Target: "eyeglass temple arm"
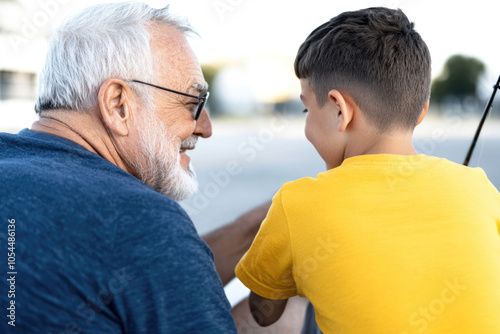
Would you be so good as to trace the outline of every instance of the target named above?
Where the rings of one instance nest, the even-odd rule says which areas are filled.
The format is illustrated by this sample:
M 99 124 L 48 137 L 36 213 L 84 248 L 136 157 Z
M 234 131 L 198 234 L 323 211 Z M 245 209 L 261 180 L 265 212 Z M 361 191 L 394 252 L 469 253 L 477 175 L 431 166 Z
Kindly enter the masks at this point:
M 145 82 L 137 80 L 132 79 L 130 81 L 147 85 L 160 89 L 171 92 L 179 94 L 185 96 L 199 99 L 203 99 L 206 97 L 200 97 L 193 95 L 181 92 L 163 87 L 152 84 Z

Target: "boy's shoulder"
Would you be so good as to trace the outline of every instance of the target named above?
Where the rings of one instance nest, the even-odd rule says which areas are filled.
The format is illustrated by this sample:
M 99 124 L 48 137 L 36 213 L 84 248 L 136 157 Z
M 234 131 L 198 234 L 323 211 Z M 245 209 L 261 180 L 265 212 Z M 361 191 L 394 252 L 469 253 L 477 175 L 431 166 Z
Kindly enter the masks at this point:
M 291 197 L 319 196 L 326 192 L 330 193 L 340 191 L 347 188 L 352 189 L 362 184 L 370 183 L 375 184 L 379 187 L 391 186 L 397 183 L 416 183 L 424 181 L 436 183 L 452 183 L 458 185 L 478 183 L 490 188 L 491 184 L 482 168 L 473 168 L 464 166 L 446 159 L 422 154 L 413 155 L 377 154 L 375 155 L 362 155 L 345 159 L 341 165 L 337 167 L 318 174 L 316 177 L 306 177 L 285 183 L 280 190 L 282 196 Z

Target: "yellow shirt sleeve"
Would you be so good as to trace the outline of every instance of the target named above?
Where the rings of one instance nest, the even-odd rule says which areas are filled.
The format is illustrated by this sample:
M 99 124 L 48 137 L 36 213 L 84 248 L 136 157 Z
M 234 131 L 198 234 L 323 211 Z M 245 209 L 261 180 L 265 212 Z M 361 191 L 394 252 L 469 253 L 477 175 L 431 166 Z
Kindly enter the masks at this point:
M 274 197 L 271 207 L 266 218 L 262 224 L 249 251 L 245 254 L 236 267 L 235 271 L 237 276 L 242 282 L 246 286 L 255 293 L 262 297 L 275 300 L 290 298 L 298 294 L 293 273 L 293 259 L 290 242 L 290 237 L 288 223 L 282 203 L 282 189 Z
M 496 187 L 487 179 L 486 174 L 485 175 L 483 171 L 482 173 L 483 173 L 489 188 L 491 191 L 491 196 L 497 205 L 498 208 L 500 208 L 500 194 Z M 500 218 L 497 218 L 496 222 L 497 230 L 497 231 L 500 236 Z

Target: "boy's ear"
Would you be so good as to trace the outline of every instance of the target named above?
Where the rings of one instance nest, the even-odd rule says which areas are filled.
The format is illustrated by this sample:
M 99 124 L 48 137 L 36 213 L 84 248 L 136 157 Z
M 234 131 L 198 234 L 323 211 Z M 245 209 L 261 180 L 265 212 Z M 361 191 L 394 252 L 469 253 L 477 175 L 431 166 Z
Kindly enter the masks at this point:
M 131 114 L 133 98 L 132 92 L 128 85 L 123 80 L 117 79 L 109 79 L 101 85 L 98 96 L 99 111 L 105 125 L 110 131 L 119 136 L 127 136 L 129 132 L 129 128 L 132 115 Z
M 340 132 L 344 132 L 349 124 L 352 120 L 353 116 L 354 107 L 352 98 L 349 95 L 340 93 L 338 90 L 331 90 L 328 95 L 329 99 L 334 105 L 334 111 L 338 120 L 338 124 L 337 129 Z
M 418 125 L 422 122 L 426 115 L 429 107 L 430 101 L 431 100 L 427 100 L 427 102 L 422 111 L 420 115 L 416 125 Z

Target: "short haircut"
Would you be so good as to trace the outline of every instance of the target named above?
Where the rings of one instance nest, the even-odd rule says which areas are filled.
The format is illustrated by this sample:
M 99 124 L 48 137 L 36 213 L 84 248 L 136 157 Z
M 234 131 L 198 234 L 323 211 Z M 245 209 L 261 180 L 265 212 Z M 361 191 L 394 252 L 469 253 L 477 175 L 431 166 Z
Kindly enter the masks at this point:
M 154 82 L 155 77 L 149 41 L 151 37 L 148 28 L 156 23 L 170 26 L 186 34 L 193 31 L 187 22 L 171 15 L 168 6 L 161 9 L 154 9 L 143 3 L 135 2 L 101 4 L 90 7 L 67 19 L 56 31 L 51 38 L 45 64 L 40 74 L 38 93 L 35 109 L 38 114 L 46 110 L 65 109 L 86 113 L 96 107 L 98 94 L 101 85 L 110 78 L 133 79 Z M 146 106 L 151 109 L 152 94 L 146 87 L 131 84 L 132 89 L 139 95 Z
M 414 25 L 400 9 L 396 10 L 380 7 L 374 7 L 361 10 L 342 13 L 315 29 L 300 47 L 296 57 L 294 66 L 297 77 L 307 79 L 316 96 L 318 104 L 322 106 L 327 102 L 329 90 L 335 89 L 350 95 L 366 117 L 380 131 L 391 129 L 406 129 L 415 127 L 422 110 L 430 96 L 431 70 L 431 60 L 429 50 L 421 37 L 414 29 Z

